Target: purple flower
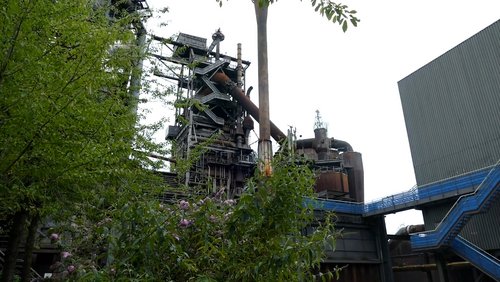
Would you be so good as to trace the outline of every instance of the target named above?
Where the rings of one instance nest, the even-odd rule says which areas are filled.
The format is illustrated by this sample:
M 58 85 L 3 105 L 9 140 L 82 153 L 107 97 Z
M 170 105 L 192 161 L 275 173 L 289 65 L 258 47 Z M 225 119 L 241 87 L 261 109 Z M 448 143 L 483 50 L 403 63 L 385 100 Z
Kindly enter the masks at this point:
M 74 272 L 76 269 L 77 268 L 73 265 L 69 265 L 67 268 L 67 271 L 70 273 Z
M 224 217 L 225 220 L 228 220 L 233 213 L 234 212 L 229 212 L 225 214 Z
M 186 219 L 181 219 L 180 224 L 181 227 L 185 228 L 191 225 L 192 222 Z
M 61 257 L 65 259 L 66 258 L 70 257 L 71 255 L 71 253 L 66 251 L 62 251 L 64 252 L 61 252 Z
M 190 203 L 184 200 L 181 200 L 179 204 L 180 209 L 186 210 L 188 209 L 190 205 L 188 204 Z
M 59 240 L 59 234 L 55 233 L 52 233 L 50 236 L 50 238 L 52 241 L 56 241 Z
M 234 205 L 235 203 L 235 201 L 231 199 L 227 199 L 229 200 L 225 200 L 224 203 L 228 205 Z

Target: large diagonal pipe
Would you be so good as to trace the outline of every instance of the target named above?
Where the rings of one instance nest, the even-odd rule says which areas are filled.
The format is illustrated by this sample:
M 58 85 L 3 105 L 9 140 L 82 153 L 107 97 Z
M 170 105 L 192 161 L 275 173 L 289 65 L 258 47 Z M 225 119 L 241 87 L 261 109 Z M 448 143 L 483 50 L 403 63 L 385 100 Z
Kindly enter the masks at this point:
M 227 75 L 221 72 L 217 72 L 211 79 L 213 81 L 219 84 L 226 86 L 228 91 L 233 98 L 240 104 L 258 123 L 260 121 L 259 114 L 259 110 L 255 104 L 245 95 L 242 89 L 238 87 L 236 83 L 231 80 Z M 270 124 L 271 130 L 271 136 L 278 142 L 285 140 L 286 136 L 271 120 Z

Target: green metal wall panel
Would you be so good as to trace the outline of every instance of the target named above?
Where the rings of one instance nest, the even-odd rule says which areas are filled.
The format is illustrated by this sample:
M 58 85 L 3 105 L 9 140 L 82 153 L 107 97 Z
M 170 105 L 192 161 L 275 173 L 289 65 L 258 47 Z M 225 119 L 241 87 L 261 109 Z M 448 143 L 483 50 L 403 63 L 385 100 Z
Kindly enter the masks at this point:
M 488 27 L 403 79 L 398 83 L 417 182 L 421 185 L 492 165 L 500 159 L 500 20 Z
M 497 199 L 492 205 L 488 213 L 473 215 L 467 224 L 463 228 L 459 235 L 485 250 L 500 250 L 500 199 Z M 452 206 L 453 202 L 427 207 L 422 210 L 425 223 L 425 230 L 432 230 L 436 228 Z
M 500 159 L 500 20 L 483 30 L 398 82 L 417 184 L 422 185 L 493 165 Z M 486 250 L 500 249 L 500 203 L 498 199 L 487 213 L 473 216 L 463 229 L 461 235 Z M 425 207 L 423 213 L 426 230 L 433 230 L 453 204 L 451 203 Z

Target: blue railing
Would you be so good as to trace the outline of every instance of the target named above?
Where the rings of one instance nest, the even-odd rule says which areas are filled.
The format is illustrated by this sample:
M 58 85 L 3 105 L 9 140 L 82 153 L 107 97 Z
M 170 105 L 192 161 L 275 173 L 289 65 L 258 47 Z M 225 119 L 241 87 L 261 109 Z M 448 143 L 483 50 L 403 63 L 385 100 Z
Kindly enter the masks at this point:
M 359 203 L 342 201 L 335 200 L 319 199 L 314 199 L 307 198 L 303 201 L 307 205 L 311 205 L 315 209 L 319 210 L 334 211 L 338 213 L 354 214 L 361 215 L 363 214 L 363 203 Z
M 389 211 L 393 211 L 397 209 L 404 209 L 404 207 L 411 208 L 420 199 L 418 189 L 411 189 L 411 190 L 393 195 L 365 204 L 363 209 L 363 213 L 367 215 L 382 214 Z
M 321 199 L 306 199 L 305 202 L 317 209 L 334 211 L 340 213 L 356 214 L 366 216 L 391 212 L 410 208 L 420 204 L 466 193 L 468 189 L 477 187 L 474 192 L 460 197 L 436 229 L 432 231 L 411 235 L 410 240 L 413 249 L 429 249 L 438 248 L 444 244 L 450 245 L 457 254 L 470 262 L 482 271 L 494 279 L 500 282 L 500 261 L 480 249 L 476 246 L 457 235 L 470 217 L 474 214 L 486 211 L 495 197 L 500 191 L 500 160 L 495 166 L 426 185 L 409 191 L 393 195 L 367 204 Z
M 498 163 L 489 173 L 474 193 L 462 196 L 459 199 L 444 218 L 435 230 L 414 235 L 411 236 L 411 244 L 413 249 L 429 249 L 438 248 L 444 244 L 448 244 L 451 239 L 456 236 L 471 215 L 485 210 L 498 191 L 498 187 L 500 184 L 500 166 Z
M 460 195 L 464 193 L 464 189 L 473 189 L 479 185 L 484 180 L 491 168 L 490 167 L 465 174 L 411 189 L 408 191 L 396 194 L 364 204 L 335 200 L 330 200 L 320 199 L 308 200 L 315 208 L 320 209 L 334 211 L 339 213 L 360 214 L 364 216 L 370 216 L 380 214 L 384 214 L 413 208 L 418 205 L 426 202 L 433 201 L 456 195 Z
M 486 274 L 495 280 L 500 282 L 500 261 L 493 256 L 485 252 L 475 245 L 459 236 L 458 236 L 452 240 L 450 245 L 454 252 L 458 255 L 472 264 Z

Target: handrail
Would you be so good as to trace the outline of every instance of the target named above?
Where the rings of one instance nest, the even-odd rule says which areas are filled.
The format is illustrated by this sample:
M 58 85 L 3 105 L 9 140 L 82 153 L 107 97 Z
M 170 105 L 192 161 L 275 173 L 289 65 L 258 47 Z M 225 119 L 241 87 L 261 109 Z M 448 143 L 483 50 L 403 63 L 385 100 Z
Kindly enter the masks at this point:
M 457 234 L 471 215 L 477 213 L 485 211 L 488 206 L 489 201 L 493 198 L 498 191 L 498 187 L 500 186 L 500 161 L 491 170 L 479 186 L 473 193 L 461 196 L 449 211 L 435 230 L 425 232 L 410 236 L 411 244 L 413 249 L 428 249 L 439 248 L 441 245 L 446 244 Z
M 454 252 L 461 257 L 468 261 L 483 272 L 495 280 L 500 282 L 500 260 L 489 254 L 483 251 L 478 247 L 460 236 L 458 236 L 452 240 L 450 245 Z
M 422 203 L 445 198 L 445 195 L 459 196 L 464 189 L 473 189 L 483 181 L 493 166 L 492 166 L 450 178 L 421 186 L 413 186 L 410 190 L 389 196 L 367 203 L 348 202 L 339 200 L 315 199 L 310 201 L 318 201 L 314 206 L 315 208 L 329 210 L 341 213 L 360 214 L 364 216 L 370 216 L 380 214 L 385 214 L 400 210 L 410 209 Z
M 304 198 L 304 205 L 311 205 L 315 209 L 321 210 L 334 211 L 340 213 L 352 214 L 363 215 L 363 203 L 334 200 L 323 199 L 319 198 L 314 199 L 308 198 Z
M 470 262 L 495 280 L 500 281 L 500 261 L 480 249 L 476 246 L 457 235 L 470 217 L 474 214 L 486 211 L 490 203 L 500 191 L 500 159 L 496 164 L 490 167 L 419 187 L 409 191 L 397 194 L 366 204 L 334 200 L 314 199 L 305 199 L 305 204 L 312 205 L 315 209 L 329 210 L 341 213 L 356 214 L 367 216 L 392 212 L 399 209 L 417 205 L 426 201 L 433 201 L 456 195 L 460 195 L 464 189 L 475 188 L 474 192 L 460 196 L 456 202 L 435 230 L 416 234 L 410 236 L 412 249 L 422 250 L 439 248 L 443 245 L 449 245 L 457 254 Z

